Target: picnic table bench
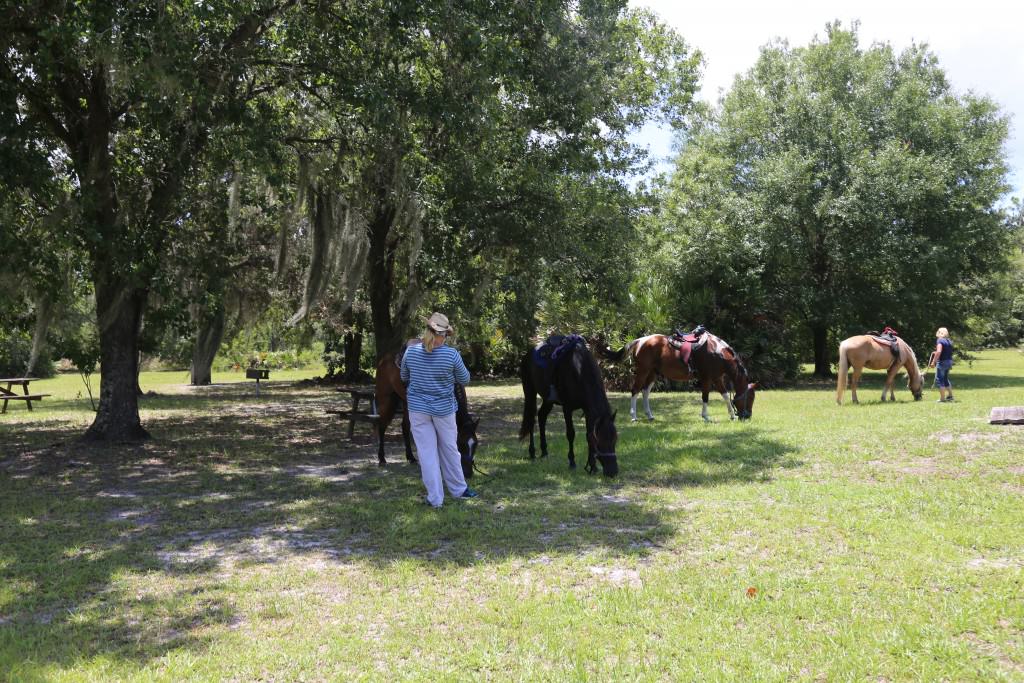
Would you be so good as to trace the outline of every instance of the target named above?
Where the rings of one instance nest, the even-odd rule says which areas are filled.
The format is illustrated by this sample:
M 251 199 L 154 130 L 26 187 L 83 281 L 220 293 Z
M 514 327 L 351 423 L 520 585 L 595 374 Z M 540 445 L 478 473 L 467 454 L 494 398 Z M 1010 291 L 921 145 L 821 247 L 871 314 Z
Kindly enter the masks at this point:
M 327 408 L 325 413 L 338 415 L 342 420 L 347 419 L 349 423 L 347 433 L 349 439 L 353 438 L 355 425 L 357 421 L 370 423 L 376 426 L 380 418 L 377 409 L 374 391 L 362 388 L 352 388 L 338 387 L 336 391 L 349 394 L 351 398 L 351 408 Z M 361 409 L 360 402 L 363 398 L 369 401 L 368 409 Z
M 51 394 L 34 393 L 36 394 L 29 394 L 29 384 L 38 378 L 24 377 L 16 378 L 0 378 L 0 384 L 6 384 L 6 388 L 0 385 L 0 396 L 3 400 L 3 406 L 0 413 L 6 413 L 9 401 L 14 400 L 24 400 L 29 410 L 32 411 L 32 401 L 38 401 Z M 12 388 L 16 385 L 21 385 L 23 392 L 22 394 L 16 394 Z

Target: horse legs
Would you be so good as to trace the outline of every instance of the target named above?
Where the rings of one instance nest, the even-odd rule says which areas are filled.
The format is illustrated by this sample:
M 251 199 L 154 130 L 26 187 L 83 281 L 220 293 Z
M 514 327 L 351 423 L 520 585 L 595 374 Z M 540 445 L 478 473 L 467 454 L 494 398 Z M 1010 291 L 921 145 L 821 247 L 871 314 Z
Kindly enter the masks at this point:
M 655 376 L 653 372 L 648 378 L 648 382 L 643 389 L 644 410 L 649 421 L 653 421 L 654 417 L 650 405 L 649 397 L 655 381 Z
M 384 443 L 386 430 L 394 415 L 396 402 L 393 396 L 382 396 L 378 402 L 378 417 L 377 424 L 378 446 L 378 463 L 381 467 L 386 466 L 385 449 Z
M 702 410 L 701 415 L 702 419 L 706 422 L 712 422 L 709 416 L 708 411 L 708 404 L 710 389 L 710 387 L 706 386 L 702 386 Z
M 852 400 L 853 404 L 858 404 L 859 402 L 857 395 L 857 390 L 862 372 L 863 372 L 863 366 L 861 367 L 854 367 L 850 384 Z
M 726 404 L 729 414 L 731 420 L 736 420 L 738 416 L 734 407 L 730 393 L 726 388 L 725 384 L 720 377 L 716 387 Z
M 411 427 L 409 418 L 408 407 L 406 404 L 402 414 L 402 430 L 406 456 L 408 462 L 413 463 L 418 463 L 412 452 L 411 437 Z
M 593 474 L 597 472 L 597 461 L 595 455 L 595 448 L 589 437 L 593 432 L 594 427 L 589 416 L 584 410 L 584 417 L 588 448 L 588 457 L 587 464 L 585 469 L 589 474 Z
M 630 414 L 632 422 L 637 422 L 637 398 L 639 393 L 645 388 L 647 373 L 643 373 L 638 369 L 634 374 L 631 386 L 631 395 Z M 645 392 L 645 407 L 650 417 L 649 401 L 648 403 L 647 392 Z
M 379 416 L 377 424 L 378 444 L 378 465 L 384 467 L 387 463 L 385 457 L 384 441 L 386 428 L 390 422 L 392 415 L 387 412 L 382 408 L 379 412 Z
M 568 459 L 570 469 L 575 469 L 576 465 L 574 453 L 574 445 L 575 431 L 573 423 L 572 410 L 563 405 L 563 412 L 566 428 L 566 436 L 568 443 Z
M 720 394 L 725 402 L 729 413 L 730 420 L 737 420 L 737 415 L 733 405 L 732 399 L 728 391 L 721 391 Z
M 644 409 L 648 420 L 653 422 L 654 418 L 650 405 L 649 395 L 656 379 L 656 374 L 653 370 L 642 375 L 638 374 L 634 375 L 631 391 L 631 404 L 630 413 L 632 422 L 638 422 L 636 404 L 638 393 L 643 392 Z
M 894 363 L 889 369 L 887 375 L 885 384 L 882 393 L 881 401 L 885 402 L 886 391 L 888 391 L 890 397 L 889 401 L 895 402 L 894 387 L 895 380 L 900 368 L 898 364 Z
M 541 457 L 547 457 L 548 453 L 546 438 L 546 420 L 553 407 L 554 403 L 544 400 L 538 412 L 538 421 L 541 453 Z M 531 432 L 531 450 L 530 448 L 531 457 L 533 457 L 532 436 Z

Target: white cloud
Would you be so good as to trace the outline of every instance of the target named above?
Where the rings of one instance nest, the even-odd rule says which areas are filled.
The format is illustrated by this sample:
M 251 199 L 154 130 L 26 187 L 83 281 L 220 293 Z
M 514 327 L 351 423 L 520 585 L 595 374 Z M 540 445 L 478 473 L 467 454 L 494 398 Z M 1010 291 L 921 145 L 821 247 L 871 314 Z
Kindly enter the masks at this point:
M 1024 198 L 1024 49 L 1020 38 L 1024 6 L 1019 0 L 976 0 L 970 3 L 941 0 L 930 1 L 864 0 L 854 3 L 835 0 L 799 0 L 768 2 L 753 0 L 689 3 L 674 0 L 632 0 L 631 5 L 650 8 L 684 37 L 690 45 L 703 51 L 706 62 L 700 97 L 715 102 L 721 92 L 729 88 L 736 74 L 749 70 L 756 60 L 761 46 L 776 38 L 784 38 L 793 46 L 805 45 L 816 35 L 823 36 L 826 23 L 837 19 L 847 26 L 860 21 L 859 37 L 863 46 L 876 42 L 888 42 L 898 51 L 915 42 L 929 44 L 957 91 L 988 95 L 1013 117 L 1007 151 L 1012 171 L 1013 194 Z M 667 135 L 644 134 L 654 156 L 668 156 Z

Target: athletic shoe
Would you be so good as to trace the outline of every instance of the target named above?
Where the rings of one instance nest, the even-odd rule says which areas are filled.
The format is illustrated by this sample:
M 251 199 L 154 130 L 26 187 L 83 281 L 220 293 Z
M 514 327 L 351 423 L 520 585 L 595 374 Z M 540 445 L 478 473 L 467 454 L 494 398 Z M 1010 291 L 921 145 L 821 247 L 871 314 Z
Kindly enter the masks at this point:
M 458 498 L 467 499 L 478 497 L 478 493 L 471 488 L 467 487 L 467 488 Z

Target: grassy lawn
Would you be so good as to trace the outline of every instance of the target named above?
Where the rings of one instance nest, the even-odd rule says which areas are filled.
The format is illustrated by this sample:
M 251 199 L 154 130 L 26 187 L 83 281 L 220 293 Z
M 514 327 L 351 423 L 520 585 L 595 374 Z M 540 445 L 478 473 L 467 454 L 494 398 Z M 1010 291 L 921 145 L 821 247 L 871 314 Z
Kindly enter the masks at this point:
M 953 368 L 957 404 L 937 404 L 934 388 L 916 403 L 900 381 L 896 403 L 878 403 L 882 373 L 866 374 L 858 405 L 835 406 L 833 385 L 808 381 L 797 388 L 759 393 L 752 422 L 730 423 L 720 398 L 711 399 L 712 424 L 700 423 L 699 393 L 654 394 L 655 423 L 628 423 L 628 395 L 612 396 L 619 413 L 619 478 L 611 480 L 568 470 L 560 415 L 549 421 L 551 457 L 531 462 L 515 437 L 521 413 L 521 389 L 509 382 L 471 386 L 470 406 L 482 416 L 479 498 L 433 510 L 422 504 L 418 470 L 405 464 L 398 438 L 388 443 L 389 468 L 377 468 L 375 439 L 363 424 L 351 443 L 323 409 L 340 403 L 334 391 L 295 384 L 302 375 L 276 372 L 260 396 L 235 372 L 216 376 L 217 386 L 189 389 L 185 373 L 144 373 L 142 419 L 155 438 L 146 444 L 95 450 L 74 443 L 92 418 L 81 381 L 75 376 L 37 382 L 32 388 L 53 394 L 29 413 L 19 401 L 0 417 L 0 681 L 540 679 L 549 680 L 1024 680 L 1024 427 L 988 425 L 991 406 L 1024 404 L 1024 354 L 1009 350 L 979 354 L 979 360 Z

